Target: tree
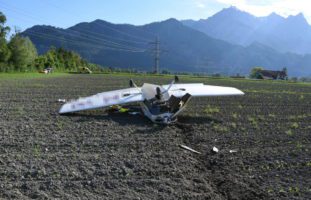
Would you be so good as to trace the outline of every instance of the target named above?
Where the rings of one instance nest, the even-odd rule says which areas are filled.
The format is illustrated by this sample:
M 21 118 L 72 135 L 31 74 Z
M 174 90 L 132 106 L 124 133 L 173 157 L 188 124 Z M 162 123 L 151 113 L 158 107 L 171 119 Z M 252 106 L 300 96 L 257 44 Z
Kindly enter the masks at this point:
M 86 67 L 90 68 L 92 70 L 97 71 L 100 69 L 98 65 L 92 65 L 90 64 L 86 61 L 81 58 L 80 55 L 72 51 L 69 51 L 62 48 L 59 48 L 51 47 L 50 50 L 43 55 L 38 57 L 35 61 L 35 66 L 38 70 L 42 69 L 46 67 L 51 67 L 58 71 L 78 71 L 80 67 L 81 68 Z
M 7 62 L 10 57 L 11 53 L 7 45 L 7 42 L 5 38 L 0 38 L 0 63 L 7 63 Z
M 262 71 L 264 69 L 261 67 L 255 67 L 251 70 L 250 77 L 251 78 L 258 78 L 258 72 Z
M 11 29 L 7 26 L 5 26 L 6 20 L 7 20 L 5 15 L 1 12 L 0 13 L 0 38 L 5 38 L 7 34 L 10 30 Z
M 37 71 L 38 70 L 43 70 L 43 69 L 47 62 L 47 60 L 46 56 L 42 55 L 44 56 L 39 56 L 35 59 L 34 64 L 34 65 Z
M 31 70 L 26 68 L 29 67 L 34 63 L 34 61 L 37 57 L 37 51 L 35 47 L 28 37 L 24 37 L 20 36 L 17 32 L 11 39 L 8 45 L 12 53 L 9 62 L 13 64 L 14 68 L 14 70 L 19 71 L 24 71 Z
M 6 36 L 10 29 L 9 27 L 5 26 L 6 19 L 5 15 L 1 12 L 0 13 L 0 72 L 7 71 L 8 65 L 7 67 L 7 62 L 10 57 L 11 53 L 7 45 Z
M 161 74 L 170 74 L 170 71 L 165 69 L 163 70 L 162 70 Z

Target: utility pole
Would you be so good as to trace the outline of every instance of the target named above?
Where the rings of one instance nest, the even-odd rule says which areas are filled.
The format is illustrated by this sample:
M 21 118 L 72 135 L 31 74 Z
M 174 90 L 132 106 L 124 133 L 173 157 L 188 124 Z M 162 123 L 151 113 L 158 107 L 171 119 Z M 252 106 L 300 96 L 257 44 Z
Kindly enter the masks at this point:
M 159 74 L 160 57 L 160 44 L 159 37 L 156 38 L 156 43 L 155 47 L 156 45 L 155 58 L 155 71 L 153 71 L 157 74 Z
M 160 51 L 161 53 L 160 46 L 160 41 L 158 36 L 157 35 L 155 42 L 151 42 L 150 45 L 151 43 L 154 47 L 153 46 L 152 51 L 154 55 L 155 62 L 152 72 L 156 74 L 159 74 L 160 62 Z

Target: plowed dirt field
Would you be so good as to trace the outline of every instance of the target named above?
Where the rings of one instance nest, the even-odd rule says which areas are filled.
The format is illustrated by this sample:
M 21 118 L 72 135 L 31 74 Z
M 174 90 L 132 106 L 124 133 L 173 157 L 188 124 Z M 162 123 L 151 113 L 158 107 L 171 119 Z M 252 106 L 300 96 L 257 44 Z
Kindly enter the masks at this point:
M 246 96 L 234 97 L 193 98 L 185 112 L 180 116 L 177 124 L 166 126 L 153 124 L 144 116 L 109 112 L 104 109 L 82 112 L 65 116 L 58 115 L 58 111 L 62 104 L 56 101 L 60 99 L 72 99 L 82 96 L 92 95 L 101 92 L 128 87 L 128 79 L 133 78 L 139 85 L 145 82 L 168 84 L 170 79 L 166 77 L 140 76 L 133 77 L 104 75 L 68 75 L 63 77 L 12 79 L 0 80 L 0 199 L 117 199 L 310 199 L 311 195 L 311 85 L 266 81 L 194 78 L 180 78 L 181 83 L 202 82 L 206 84 L 237 87 L 246 93 Z M 201 155 L 181 149 L 178 145 L 186 145 L 202 153 Z M 214 154 L 211 149 L 216 146 L 220 151 Z

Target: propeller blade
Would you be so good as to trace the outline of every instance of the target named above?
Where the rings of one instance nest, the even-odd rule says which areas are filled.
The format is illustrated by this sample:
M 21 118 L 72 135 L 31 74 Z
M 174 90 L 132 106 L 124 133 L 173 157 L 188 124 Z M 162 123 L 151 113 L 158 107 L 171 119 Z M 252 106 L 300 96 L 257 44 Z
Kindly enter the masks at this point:
M 129 84 L 130 87 L 134 87 L 134 83 L 132 79 L 130 79 Z
M 156 89 L 156 96 L 155 96 L 159 101 L 161 99 L 162 95 L 161 89 L 158 87 Z

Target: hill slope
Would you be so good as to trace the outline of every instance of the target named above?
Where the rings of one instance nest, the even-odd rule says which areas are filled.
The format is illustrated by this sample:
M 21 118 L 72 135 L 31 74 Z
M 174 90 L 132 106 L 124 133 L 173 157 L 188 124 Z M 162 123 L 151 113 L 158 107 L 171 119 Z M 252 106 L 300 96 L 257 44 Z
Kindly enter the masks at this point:
M 35 26 L 22 33 L 25 36 L 29 36 L 38 49 L 39 53 L 44 53 L 51 46 L 62 47 L 76 51 L 83 57 L 89 61 L 106 66 L 128 68 L 133 68 L 151 71 L 154 61 L 154 52 L 151 47 L 156 37 L 159 37 L 160 41 L 161 50 L 166 50 L 161 53 L 161 68 L 173 71 L 201 72 L 231 74 L 241 73 L 242 74 L 248 74 L 251 68 L 255 66 L 262 66 L 272 69 L 280 69 L 286 66 L 291 76 L 305 76 L 311 74 L 311 58 L 292 54 L 283 54 L 279 53 L 273 49 L 260 44 L 255 44 L 245 47 L 234 45 L 224 41 L 212 38 L 201 32 L 188 27 L 173 18 L 165 21 L 153 23 L 142 26 L 136 26 L 125 24 L 112 24 L 99 19 L 89 23 L 81 23 L 67 29 L 61 29 L 48 26 Z

